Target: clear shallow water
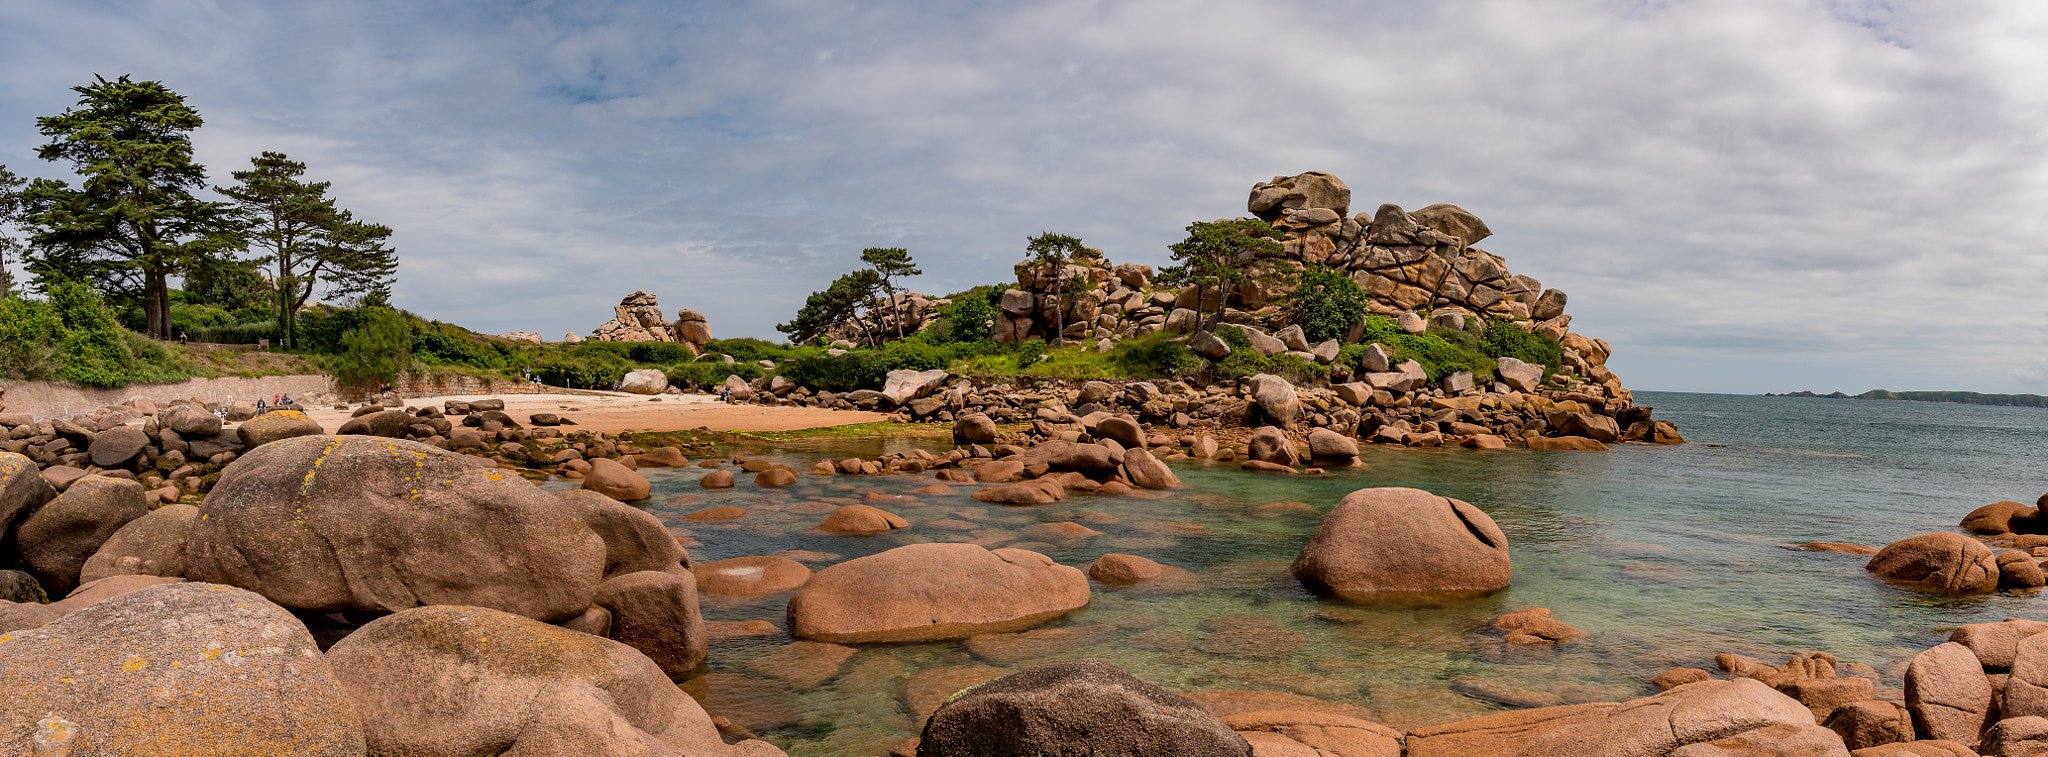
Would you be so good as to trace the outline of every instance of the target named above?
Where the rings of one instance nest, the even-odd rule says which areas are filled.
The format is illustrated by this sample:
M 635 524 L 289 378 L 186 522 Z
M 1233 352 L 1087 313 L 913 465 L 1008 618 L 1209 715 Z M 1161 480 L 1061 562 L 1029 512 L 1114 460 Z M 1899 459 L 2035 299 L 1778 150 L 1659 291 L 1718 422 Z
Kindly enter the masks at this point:
M 1078 630 L 1078 646 L 1018 658 L 956 642 L 861 646 L 832 679 L 803 690 L 758 674 L 756 660 L 792 641 L 781 636 L 714 642 L 710 677 L 693 692 L 795 755 L 874 755 L 916 732 L 904 695 L 909 677 L 934 668 L 981 665 L 1010 670 L 1059 659 L 1099 656 L 1167 689 L 1272 691 L 1350 705 L 1401 729 L 1498 711 L 1503 697 L 1541 703 L 1626 698 L 1648 694 L 1647 679 L 1673 666 L 1710 667 L 1713 654 L 1736 651 L 1778 662 L 1793 652 L 1817 650 L 1873 665 L 1895 686 L 1905 659 L 1942 639 L 1953 624 L 2048 614 L 2048 595 L 2036 593 L 1953 598 L 1903 591 L 1868 578 L 1860 556 L 1786 549 L 1808 540 L 1883 544 L 1906 536 L 1952 528 L 1968 510 L 2003 498 L 2031 503 L 2048 485 L 2048 411 L 2022 408 L 1640 392 L 1637 396 L 1694 442 L 1677 448 L 1619 444 L 1611 453 L 1366 449 L 1366 468 L 1307 478 L 1248 474 L 1229 464 L 1174 462 L 1187 487 L 1145 498 L 1076 496 L 1051 506 L 1011 508 L 978 503 L 958 484 L 951 495 L 870 502 L 864 493 L 899 494 L 934 483 L 930 475 L 802 478 L 799 487 L 762 490 L 744 476 L 736 489 L 709 493 L 695 486 L 702 469 L 649 470 L 655 514 L 702 542 L 691 554 L 700 562 L 800 548 L 856 557 L 914 542 L 1003 538 L 1080 568 L 1107 551 L 1137 554 L 1196 572 L 1207 590 L 1175 596 L 1140 596 L 1098 584 L 1092 605 L 1050 625 Z M 1514 566 L 1513 587 L 1483 599 L 1418 607 L 1357 607 L 1311 595 L 1286 576 L 1285 568 L 1319 523 L 1320 515 L 1255 516 L 1254 507 L 1274 501 L 1304 502 L 1322 512 L 1352 489 L 1408 485 L 1472 502 L 1491 515 L 1508 536 Z M 1481 627 L 1499 613 L 1541 606 L 1593 636 L 1549 653 L 1505 649 Z M 907 517 L 913 528 L 872 538 L 807 534 L 831 505 L 873 503 Z M 789 444 L 763 452 L 804 471 L 821 459 L 908 449 L 913 443 L 833 440 Z M 1115 517 L 1087 541 L 1038 542 L 1017 532 L 1034 523 L 1083 520 L 1089 510 Z M 705 602 L 708 619 L 782 621 L 783 595 L 750 604 Z M 1209 638 L 1214 631 L 1259 621 L 1276 626 L 1264 647 L 1226 649 Z M 720 525 L 684 521 L 687 512 L 721 505 L 746 507 L 748 517 Z M 938 520 L 971 521 L 978 529 L 957 532 L 924 525 Z

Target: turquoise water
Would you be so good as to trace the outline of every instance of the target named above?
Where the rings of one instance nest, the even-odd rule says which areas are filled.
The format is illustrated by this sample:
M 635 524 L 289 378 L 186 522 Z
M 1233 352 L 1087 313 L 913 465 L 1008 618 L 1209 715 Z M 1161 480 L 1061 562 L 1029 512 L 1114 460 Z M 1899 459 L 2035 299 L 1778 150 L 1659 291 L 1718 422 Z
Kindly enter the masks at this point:
M 1736 651 L 1776 662 L 1797 651 L 1821 651 L 1874 666 L 1893 687 L 1908 657 L 1943 639 L 1953 624 L 2048 614 L 2039 593 L 1950 598 L 1913 593 L 1876 582 L 1861 571 L 1867 557 L 1787 549 L 1807 541 L 1884 542 L 1953 527 L 1969 509 L 2004 498 L 2032 503 L 2048 486 L 2048 411 L 2021 408 L 1640 392 L 1637 399 L 1678 424 L 1692 444 L 1676 447 L 1620 445 L 1608 453 L 1367 448 L 1364 467 L 1314 478 L 1247 474 L 1228 464 L 1175 461 L 1186 488 L 1145 497 L 1072 496 L 1057 505 L 1012 509 L 975 502 L 957 484 L 952 495 L 873 501 L 865 493 L 899 494 L 934 483 L 930 475 L 803 478 L 798 487 L 704 491 L 694 484 L 702 469 L 650 470 L 656 515 L 702 543 L 690 551 L 700 562 L 797 548 L 857 557 L 915 541 L 1006 539 L 1080 568 L 1107 551 L 1138 554 L 1199 574 L 1207 589 L 1176 596 L 1142 596 L 1097 585 L 1092 605 L 1050 625 L 1075 629 L 1072 643 L 1019 658 L 954 642 L 863 646 L 830 679 L 804 689 L 754 673 L 757 659 L 791 642 L 783 635 L 714 642 L 710 677 L 693 688 L 712 707 L 800 755 L 874 755 L 917 731 L 904 694 L 910 676 L 939 667 L 984 666 L 1007 670 L 1070 657 L 1100 657 L 1169 689 L 1274 692 L 1352 706 L 1401 729 L 1489 713 L 1507 706 L 1628 698 L 1650 693 L 1646 680 L 1671 666 L 1711 667 L 1712 655 Z M 1465 500 L 1490 513 L 1510 539 L 1513 587 L 1481 600 L 1402 608 L 1360 608 L 1311 595 L 1286 576 L 1286 566 L 1319 523 L 1319 515 L 1258 516 L 1253 508 L 1275 501 L 1301 502 L 1323 511 L 1349 491 L 1372 486 L 1410 486 Z M 1482 626 L 1495 614 L 1541 606 L 1593 636 L 1547 652 L 1505 649 Z M 873 503 L 909 518 L 913 528 L 872 538 L 806 534 L 832 505 Z M 821 459 L 908 449 L 909 442 L 799 442 L 761 451 L 804 471 Z M 750 604 L 706 603 L 707 619 L 783 621 L 781 596 Z M 1017 532 L 1033 523 L 1081 520 L 1104 534 L 1082 541 L 1038 542 Z M 1272 625 L 1253 649 L 1218 646 L 1211 633 L 1248 624 Z M 746 507 L 748 517 L 719 525 L 685 521 L 684 513 L 720 505 Z M 924 526 L 938 520 L 974 523 L 971 532 Z

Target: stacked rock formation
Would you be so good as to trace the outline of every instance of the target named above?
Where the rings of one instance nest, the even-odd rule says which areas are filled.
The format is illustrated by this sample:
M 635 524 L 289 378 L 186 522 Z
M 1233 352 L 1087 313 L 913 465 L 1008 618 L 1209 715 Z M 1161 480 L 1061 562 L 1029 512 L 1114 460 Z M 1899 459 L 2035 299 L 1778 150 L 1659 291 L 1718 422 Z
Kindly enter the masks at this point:
M 937 309 L 953 303 L 950 299 L 933 297 L 919 292 L 899 292 L 882 302 L 875 312 L 857 321 L 852 319 L 840 322 L 826 330 L 827 341 L 849 345 L 869 342 L 894 340 L 899 332 L 905 336 L 916 333 L 937 317 Z
M 665 319 L 656 296 L 643 291 L 636 291 L 623 299 L 615 308 L 615 319 L 600 325 L 593 331 L 591 338 L 600 341 L 627 342 L 665 342 L 687 344 L 697 353 L 701 353 L 712 337 L 706 318 L 701 312 L 686 308 L 678 311 L 676 320 L 672 322 Z

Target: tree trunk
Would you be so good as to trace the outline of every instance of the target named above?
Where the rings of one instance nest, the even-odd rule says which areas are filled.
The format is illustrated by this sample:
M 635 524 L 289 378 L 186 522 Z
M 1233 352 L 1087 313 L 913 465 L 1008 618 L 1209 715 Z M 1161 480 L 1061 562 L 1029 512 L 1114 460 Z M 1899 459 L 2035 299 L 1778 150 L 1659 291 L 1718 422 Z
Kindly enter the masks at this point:
M 153 267 L 146 273 L 144 297 L 147 335 L 154 339 L 163 340 L 170 340 L 169 310 L 167 273 L 162 267 Z

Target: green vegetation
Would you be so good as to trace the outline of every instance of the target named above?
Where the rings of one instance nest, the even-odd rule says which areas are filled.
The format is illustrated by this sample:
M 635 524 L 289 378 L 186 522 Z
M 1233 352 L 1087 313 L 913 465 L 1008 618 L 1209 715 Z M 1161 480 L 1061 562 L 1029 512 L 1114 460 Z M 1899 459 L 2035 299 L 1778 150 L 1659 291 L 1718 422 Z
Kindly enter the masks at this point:
M 411 364 L 413 335 L 407 319 L 395 311 L 381 307 L 364 309 L 358 326 L 345 332 L 341 339 L 341 349 L 332 366 L 337 379 L 344 385 L 364 386 L 394 381 Z
M 1284 303 L 1291 313 L 1293 322 L 1301 326 L 1309 342 L 1320 343 L 1327 340 L 1346 338 L 1354 325 L 1367 313 L 1370 300 L 1350 276 L 1336 269 L 1320 265 L 1312 265 L 1301 271 L 1296 277 L 1294 290 L 1285 298 Z
M 0 292 L 0 380 L 64 380 L 86 386 L 112 388 L 138 382 L 178 381 L 193 375 L 190 367 L 173 352 L 122 327 L 98 293 L 84 284 L 72 283 L 53 287 L 47 301 L 36 301 Z
M 823 344 L 832 329 L 844 326 L 853 327 L 862 342 L 872 345 L 882 342 L 882 318 L 888 310 L 880 296 L 885 292 L 892 301 L 895 293 L 895 278 L 922 275 L 904 248 L 866 248 L 859 258 L 868 266 L 838 277 L 826 290 L 812 293 L 791 322 L 775 326 L 777 330 L 789 336 L 795 344 Z M 899 319 L 896 337 L 904 338 Z
M 1161 270 L 1158 279 L 1161 285 L 1178 287 L 1192 285 L 1197 287 L 1198 306 L 1209 301 L 1208 290 L 1215 287 L 1221 290 L 1214 309 L 1204 328 L 1212 331 L 1222 320 L 1222 313 L 1232 289 L 1256 282 L 1257 277 L 1242 265 L 1241 260 L 1282 255 L 1285 249 L 1278 241 L 1282 234 L 1262 220 L 1241 218 L 1229 221 L 1192 223 L 1187 228 L 1188 238 L 1169 247 L 1171 256 L 1178 264 Z
M 1054 307 L 1055 317 L 1054 342 L 1064 341 L 1066 328 L 1065 315 L 1071 305 L 1071 298 L 1087 289 L 1090 282 L 1083 278 L 1078 279 L 1070 275 L 1067 266 L 1073 259 L 1087 253 L 1087 249 L 1077 237 L 1049 232 L 1027 239 L 1027 251 L 1033 260 L 1052 269 L 1055 281 L 1052 291 L 1056 299 Z
M 336 207 L 335 200 L 326 194 L 331 182 L 306 183 L 300 180 L 307 167 L 281 153 L 266 151 L 251 159 L 253 169 L 233 172 L 238 185 L 218 190 L 235 201 L 246 224 L 247 242 L 268 253 L 248 262 L 249 266 L 274 265 L 276 287 L 274 309 L 281 345 L 288 349 L 298 345 L 297 313 L 312 295 L 316 280 L 330 285 L 329 296 L 386 299 L 397 264 L 395 252 L 383 245 L 394 231 L 387 226 L 356 221 L 350 212 Z

